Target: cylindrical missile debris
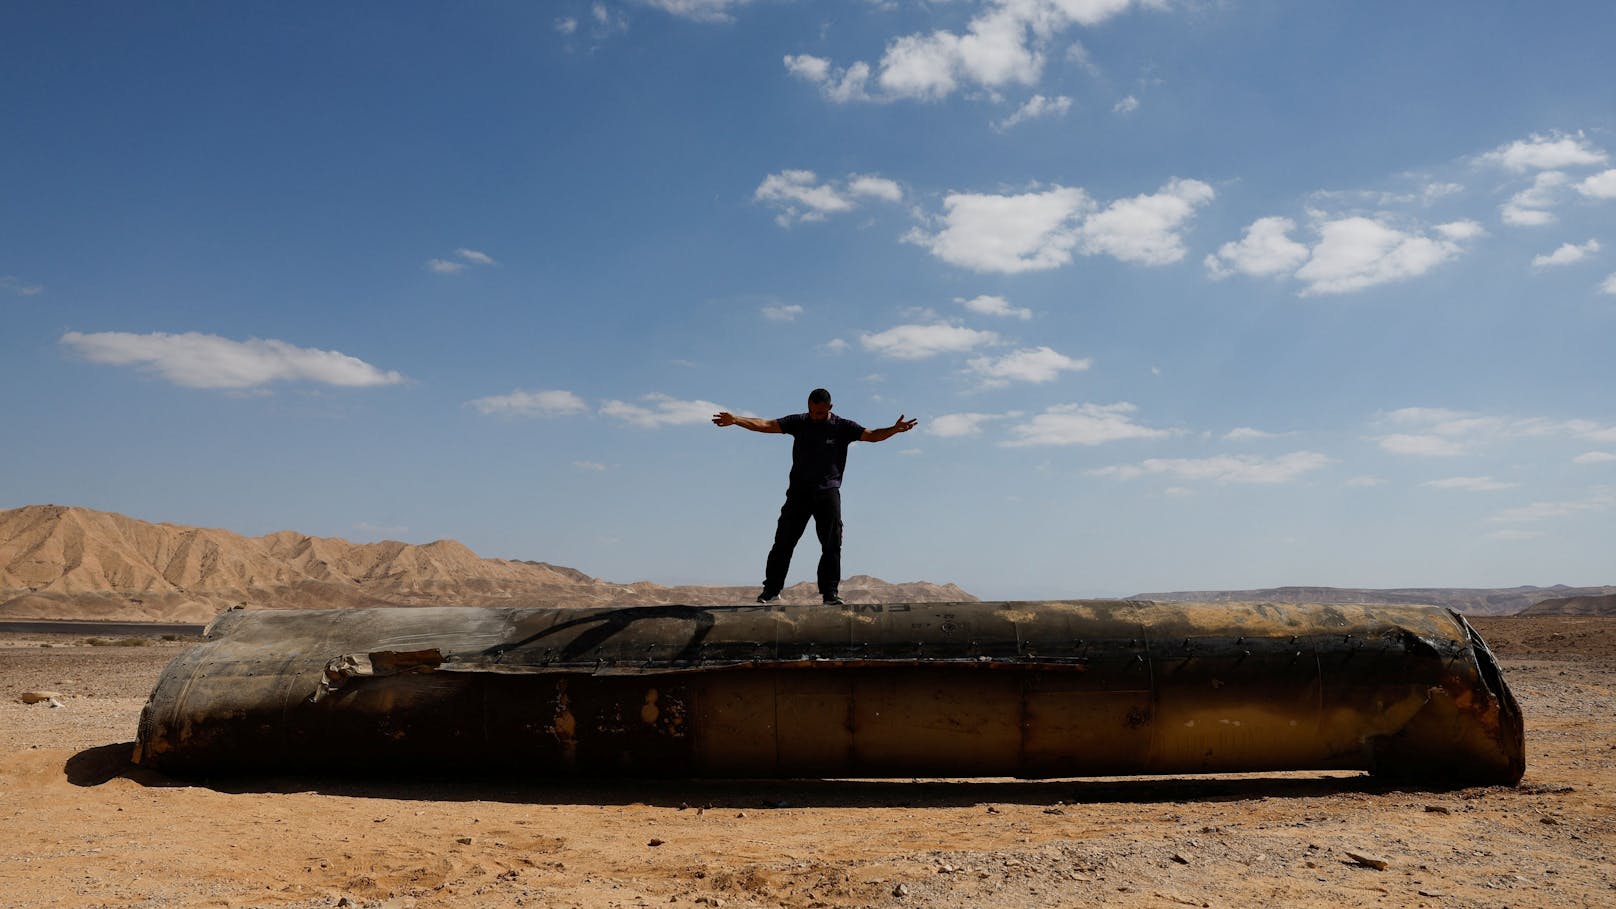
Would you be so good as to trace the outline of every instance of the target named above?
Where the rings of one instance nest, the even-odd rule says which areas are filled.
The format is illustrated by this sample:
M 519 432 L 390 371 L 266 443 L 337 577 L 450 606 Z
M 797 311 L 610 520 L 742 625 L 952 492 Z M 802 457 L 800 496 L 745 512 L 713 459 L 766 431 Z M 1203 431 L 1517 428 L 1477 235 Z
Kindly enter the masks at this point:
M 1514 784 L 1525 770 L 1522 715 L 1486 645 L 1459 614 L 1439 607 L 1090 601 L 999 603 L 518 608 L 459 607 L 234 611 L 218 617 L 201 643 L 171 662 L 141 716 L 136 761 L 170 773 L 448 771 L 497 770 L 542 777 L 580 774 L 695 777 L 1049 777 L 1352 769 L 1443 784 Z

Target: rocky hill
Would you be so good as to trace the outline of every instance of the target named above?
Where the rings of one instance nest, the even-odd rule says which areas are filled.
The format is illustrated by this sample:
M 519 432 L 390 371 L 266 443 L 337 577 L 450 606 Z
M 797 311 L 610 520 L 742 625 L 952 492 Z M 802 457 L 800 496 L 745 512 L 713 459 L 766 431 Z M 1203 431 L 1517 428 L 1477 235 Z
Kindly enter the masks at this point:
M 1174 601 L 1310 603 L 1427 604 L 1444 606 L 1467 615 L 1512 615 L 1535 608 L 1538 603 L 1555 599 L 1616 594 L 1616 587 L 1571 587 L 1558 585 L 1551 587 L 1526 586 L 1510 588 L 1411 588 L 1377 589 L 1321 587 L 1284 587 L 1248 590 L 1216 591 L 1184 591 L 1134 594 L 1134 599 Z
M 757 593 L 753 587 L 664 586 L 645 581 L 622 584 L 593 578 L 579 571 L 541 562 L 481 558 L 463 544 L 447 539 L 419 546 L 391 541 L 361 544 L 286 531 L 250 538 L 224 530 L 145 522 L 118 514 L 73 507 L 35 505 L 0 512 L 0 618 L 49 618 L 201 622 L 234 605 L 262 608 L 319 608 L 345 606 L 489 605 L 552 606 L 742 603 Z M 955 585 L 920 582 L 893 584 L 866 575 L 844 579 L 841 594 L 853 602 L 927 602 L 972 601 L 977 599 Z M 788 602 L 818 602 L 813 583 L 788 587 L 782 598 Z
M 1525 610 L 1520 614 L 1534 616 L 1563 615 L 1583 615 L 1616 616 L 1616 593 L 1607 593 L 1600 595 L 1585 595 L 1547 599 L 1537 603 Z

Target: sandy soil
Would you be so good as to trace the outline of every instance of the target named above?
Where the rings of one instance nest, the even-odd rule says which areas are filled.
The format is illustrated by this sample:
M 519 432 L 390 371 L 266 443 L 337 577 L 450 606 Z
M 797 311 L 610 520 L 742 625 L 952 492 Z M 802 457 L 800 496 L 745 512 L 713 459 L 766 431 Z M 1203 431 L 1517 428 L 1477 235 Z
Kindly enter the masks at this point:
M 1168 779 L 907 781 L 521 783 L 453 780 L 394 782 L 285 778 L 183 783 L 126 767 L 138 713 L 160 670 L 186 644 L 155 641 L 139 647 L 92 646 L 60 635 L 0 637 L 0 904 L 9 907 L 408 907 L 513 906 L 642 907 L 1062 906 L 1551 907 L 1616 905 L 1616 617 L 1478 619 L 1526 713 L 1529 768 L 1521 786 L 1434 791 L 1396 789 L 1357 774 L 1291 774 Z M 58 691 L 62 707 L 18 703 L 22 691 Z

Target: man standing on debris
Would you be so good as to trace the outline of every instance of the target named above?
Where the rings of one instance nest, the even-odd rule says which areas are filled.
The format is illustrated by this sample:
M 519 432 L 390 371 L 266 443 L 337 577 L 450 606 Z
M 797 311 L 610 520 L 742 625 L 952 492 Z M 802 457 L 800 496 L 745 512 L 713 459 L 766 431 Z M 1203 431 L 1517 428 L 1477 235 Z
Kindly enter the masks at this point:
M 783 587 L 792 555 L 811 515 L 822 550 L 816 577 L 823 604 L 844 605 L 838 593 L 841 570 L 842 531 L 840 489 L 848 447 L 854 441 L 879 442 L 915 427 L 917 421 L 900 418 L 891 426 L 869 431 L 856 422 L 832 414 L 831 394 L 824 388 L 815 388 L 808 397 L 808 412 L 771 419 L 736 416 L 726 411 L 713 415 L 712 422 L 719 427 L 735 425 L 760 433 L 784 433 L 794 437 L 791 469 L 785 503 L 781 510 L 773 545 L 767 559 L 765 579 L 757 603 L 775 603 Z

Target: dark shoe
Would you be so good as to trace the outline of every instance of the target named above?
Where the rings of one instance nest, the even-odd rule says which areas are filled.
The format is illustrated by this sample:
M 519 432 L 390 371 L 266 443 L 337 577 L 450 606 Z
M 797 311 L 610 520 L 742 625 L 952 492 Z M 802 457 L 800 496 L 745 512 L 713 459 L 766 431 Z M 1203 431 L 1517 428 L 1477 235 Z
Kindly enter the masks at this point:
M 822 601 L 823 605 L 843 606 L 847 603 L 838 595 L 833 594 L 822 597 Z
M 765 592 L 759 594 L 756 598 L 755 602 L 761 605 L 772 605 L 780 603 L 780 598 L 778 593 L 772 594 Z

